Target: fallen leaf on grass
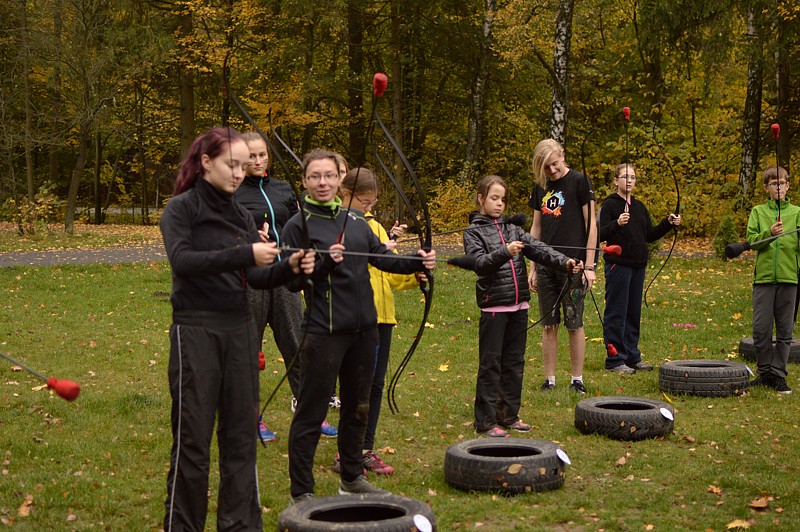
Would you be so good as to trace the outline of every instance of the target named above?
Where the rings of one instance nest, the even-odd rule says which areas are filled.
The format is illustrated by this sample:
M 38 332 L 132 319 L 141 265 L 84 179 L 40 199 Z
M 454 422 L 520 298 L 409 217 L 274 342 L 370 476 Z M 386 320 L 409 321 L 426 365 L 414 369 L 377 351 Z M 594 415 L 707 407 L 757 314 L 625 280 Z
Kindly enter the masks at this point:
M 750 522 L 738 519 L 737 519 L 727 524 L 726 527 L 728 530 L 736 528 L 750 529 Z
M 627 459 L 625 456 L 621 456 L 615 463 L 615 467 L 616 465 L 617 467 L 625 465 L 627 461 Z
M 754 500 L 749 503 L 750 507 L 757 510 L 762 510 L 767 509 L 769 505 L 769 501 L 767 497 L 761 497 Z
M 707 491 L 714 494 L 718 496 L 721 496 L 722 492 L 721 488 L 718 487 L 713 485 L 710 485 Z
M 444 363 L 446 364 L 441 364 L 437 367 L 440 372 L 444 372 L 448 371 L 449 367 L 449 364 L 448 364 Z
M 31 510 L 33 503 L 33 495 L 29 494 L 25 496 L 25 498 L 22 504 L 19 508 L 17 513 L 19 517 L 26 517 L 30 516 Z

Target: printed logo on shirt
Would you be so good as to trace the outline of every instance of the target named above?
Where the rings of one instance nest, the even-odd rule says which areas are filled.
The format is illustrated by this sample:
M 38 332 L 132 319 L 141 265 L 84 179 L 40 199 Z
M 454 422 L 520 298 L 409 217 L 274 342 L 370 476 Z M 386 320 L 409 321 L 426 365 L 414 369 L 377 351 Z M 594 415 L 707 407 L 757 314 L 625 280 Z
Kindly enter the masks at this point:
M 564 196 L 562 191 L 553 192 L 552 190 L 547 192 L 543 198 L 541 211 L 543 215 L 551 215 L 557 217 L 561 216 L 562 207 L 564 206 L 565 202 Z

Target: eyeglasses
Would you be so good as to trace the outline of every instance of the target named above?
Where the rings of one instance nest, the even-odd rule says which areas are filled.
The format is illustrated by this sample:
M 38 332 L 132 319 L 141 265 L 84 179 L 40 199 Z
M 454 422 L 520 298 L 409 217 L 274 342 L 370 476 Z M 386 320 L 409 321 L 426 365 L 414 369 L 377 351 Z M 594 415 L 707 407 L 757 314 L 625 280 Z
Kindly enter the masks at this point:
M 781 181 L 777 182 L 773 181 L 767 184 L 771 188 L 776 188 L 780 187 L 782 188 L 787 186 L 789 182 L 785 181 Z
M 376 198 L 371 200 L 363 199 L 358 196 L 355 196 L 355 200 L 356 199 L 361 203 L 363 207 L 367 210 L 371 209 L 374 205 L 376 205 L 378 201 L 378 200 L 377 196 Z
M 306 176 L 306 180 L 307 179 L 312 182 L 319 182 L 324 178 L 326 182 L 334 182 L 339 180 L 339 175 L 335 173 L 328 173 L 323 175 L 319 174 L 311 174 Z

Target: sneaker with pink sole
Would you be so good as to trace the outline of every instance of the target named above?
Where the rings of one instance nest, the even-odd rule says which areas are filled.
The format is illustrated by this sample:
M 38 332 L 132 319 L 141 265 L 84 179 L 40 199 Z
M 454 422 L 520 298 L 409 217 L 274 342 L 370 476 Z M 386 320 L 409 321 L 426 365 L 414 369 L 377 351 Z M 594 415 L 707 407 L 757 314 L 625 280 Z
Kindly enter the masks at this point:
M 385 463 L 374 451 L 371 450 L 364 453 L 362 460 L 365 469 L 380 475 L 391 475 L 395 471 L 393 467 Z

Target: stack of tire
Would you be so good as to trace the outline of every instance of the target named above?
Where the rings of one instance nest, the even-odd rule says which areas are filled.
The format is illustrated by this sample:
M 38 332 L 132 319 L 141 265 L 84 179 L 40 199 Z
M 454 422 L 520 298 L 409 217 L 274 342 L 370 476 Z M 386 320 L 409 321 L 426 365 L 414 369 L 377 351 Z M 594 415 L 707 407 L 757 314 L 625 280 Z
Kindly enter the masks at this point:
M 738 348 L 739 354 L 746 360 L 756 362 L 756 351 L 752 337 L 748 337 L 741 339 Z M 800 363 L 800 338 L 793 338 L 790 348 L 788 363 Z M 775 338 L 773 335 L 772 346 L 775 347 Z
M 538 492 L 557 489 L 563 485 L 565 476 L 565 466 L 570 464 L 569 458 L 559 445 L 545 440 L 514 438 L 479 438 L 455 443 L 449 446 L 445 454 L 444 473 L 446 481 L 455 488 L 467 491 L 490 491 L 510 495 L 532 492 Z
M 589 397 L 581 401 L 576 405 L 574 423 L 576 428 L 584 434 L 599 434 L 613 439 L 625 441 L 637 441 L 649 438 L 657 438 L 671 433 L 674 425 L 674 409 L 667 403 L 646 398 L 621 396 Z
M 659 366 L 659 388 L 666 393 L 691 395 L 709 397 L 725 397 L 735 395 L 740 395 L 749 389 L 750 370 L 746 365 L 736 362 L 724 360 L 707 360 L 699 359 L 667 362 Z
M 406 532 L 410 531 L 431 532 L 436 530 L 435 516 L 429 506 L 422 502 L 411 498 L 395 495 L 369 495 L 365 494 L 311 498 L 290 506 L 280 514 L 278 521 L 278 530 L 282 532 L 322 532 L 332 530 L 347 532 Z

